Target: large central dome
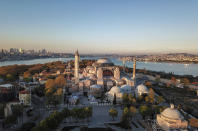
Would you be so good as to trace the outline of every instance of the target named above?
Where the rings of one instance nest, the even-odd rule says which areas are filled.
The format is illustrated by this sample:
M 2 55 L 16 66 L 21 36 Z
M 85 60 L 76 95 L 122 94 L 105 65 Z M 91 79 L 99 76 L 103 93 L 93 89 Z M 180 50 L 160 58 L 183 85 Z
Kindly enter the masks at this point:
M 98 59 L 97 62 L 99 64 L 103 64 L 112 63 L 111 60 L 110 60 L 106 58 L 100 58 L 102 59 Z
M 113 62 L 109 59 L 107 58 L 100 58 L 102 59 L 98 59 L 95 65 L 104 66 L 114 66 Z

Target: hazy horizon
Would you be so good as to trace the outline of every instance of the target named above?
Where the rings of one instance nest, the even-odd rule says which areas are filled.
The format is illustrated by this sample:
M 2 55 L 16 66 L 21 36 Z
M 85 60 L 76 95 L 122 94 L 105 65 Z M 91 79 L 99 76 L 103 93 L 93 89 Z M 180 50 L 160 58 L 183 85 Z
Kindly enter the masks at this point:
M 39 49 L 45 49 L 56 52 L 72 53 L 77 49 L 83 54 L 152 54 L 183 53 L 198 54 L 198 7 L 198 1 L 190 0 L 175 0 L 159 1 L 153 0 L 149 1 L 143 0 L 142 1 L 136 0 L 132 1 L 128 0 L 88 0 L 64 1 L 58 0 L 54 1 L 50 0 L 28 0 L 30 1 L 23 0 L 13 1 L 8 0 L 4 1 L 0 1 L 0 40 L 1 48 L 6 49 L 10 48 Z

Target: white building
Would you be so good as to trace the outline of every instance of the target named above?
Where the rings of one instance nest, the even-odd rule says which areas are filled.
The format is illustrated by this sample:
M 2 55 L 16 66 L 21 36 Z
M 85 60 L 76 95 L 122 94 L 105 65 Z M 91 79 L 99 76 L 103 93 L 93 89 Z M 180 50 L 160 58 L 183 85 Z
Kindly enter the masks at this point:
M 148 88 L 144 85 L 142 84 L 140 85 L 138 85 L 136 89 L 136 96 L 140 96 L 144 94 L 148 94 L 149 92 Z
M 20 103 L 24 105 L 31 106 L 31 93 L 27 90 L 22 90 L 24 91 L 20 91 L 19 94 L 19 99 Z
M 116 101 L 121 103 L 122 102 L 122 98 L 125 93 L 128 94 L 133 94 L 133 90 L 131 86 L 127 85 L 124 85 L 120 87 L 119 86 L 115 86 L 111 88 L 109 92 L 106 93 L 107 99 L 111 101 L 112 103 L 114 99 L 114 96 L 116 96 Z
M 176 109 L 175 109 L 173 104 L 172 103 L 170 108 L 166 108 L 162 113 L 157 115 L 157 122 L 160 127 L 164 130 L 166 131 L 176 129 L 187 129 L 188 123 L 184 118 L 180 112 Z

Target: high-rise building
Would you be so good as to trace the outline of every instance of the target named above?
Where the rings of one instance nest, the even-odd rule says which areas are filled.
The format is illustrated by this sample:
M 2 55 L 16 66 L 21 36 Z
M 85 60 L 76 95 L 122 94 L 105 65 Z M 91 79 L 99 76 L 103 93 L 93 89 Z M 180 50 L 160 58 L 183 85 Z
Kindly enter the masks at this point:
M 23 53 L 23 49 L 21 48 L 19 48 L 19 53 Z
M 74 70 L 75 83 L 78 83 L 79 81 L 79 63 L 80 57 L 79 56 L 78 49 L 75 53 L 75 72 Z

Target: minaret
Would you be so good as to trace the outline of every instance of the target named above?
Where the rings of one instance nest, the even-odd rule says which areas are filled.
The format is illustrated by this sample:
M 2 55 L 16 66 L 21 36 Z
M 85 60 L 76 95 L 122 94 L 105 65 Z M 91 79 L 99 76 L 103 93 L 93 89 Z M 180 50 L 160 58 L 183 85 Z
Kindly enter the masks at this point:
M 136 74 L 136 58 L 134 58 L 133 61 L 133 80 L 135 80 Z
M 122 61 L 123 63 L 123 70 L 125 73 L 126 62 L 125 58 L 124 57 Z
M 78 49 L 75 53 L 75 69 L 74 73 L 75 79 L 75 83 L 78 83 L 79 81 L 79 56 Z

